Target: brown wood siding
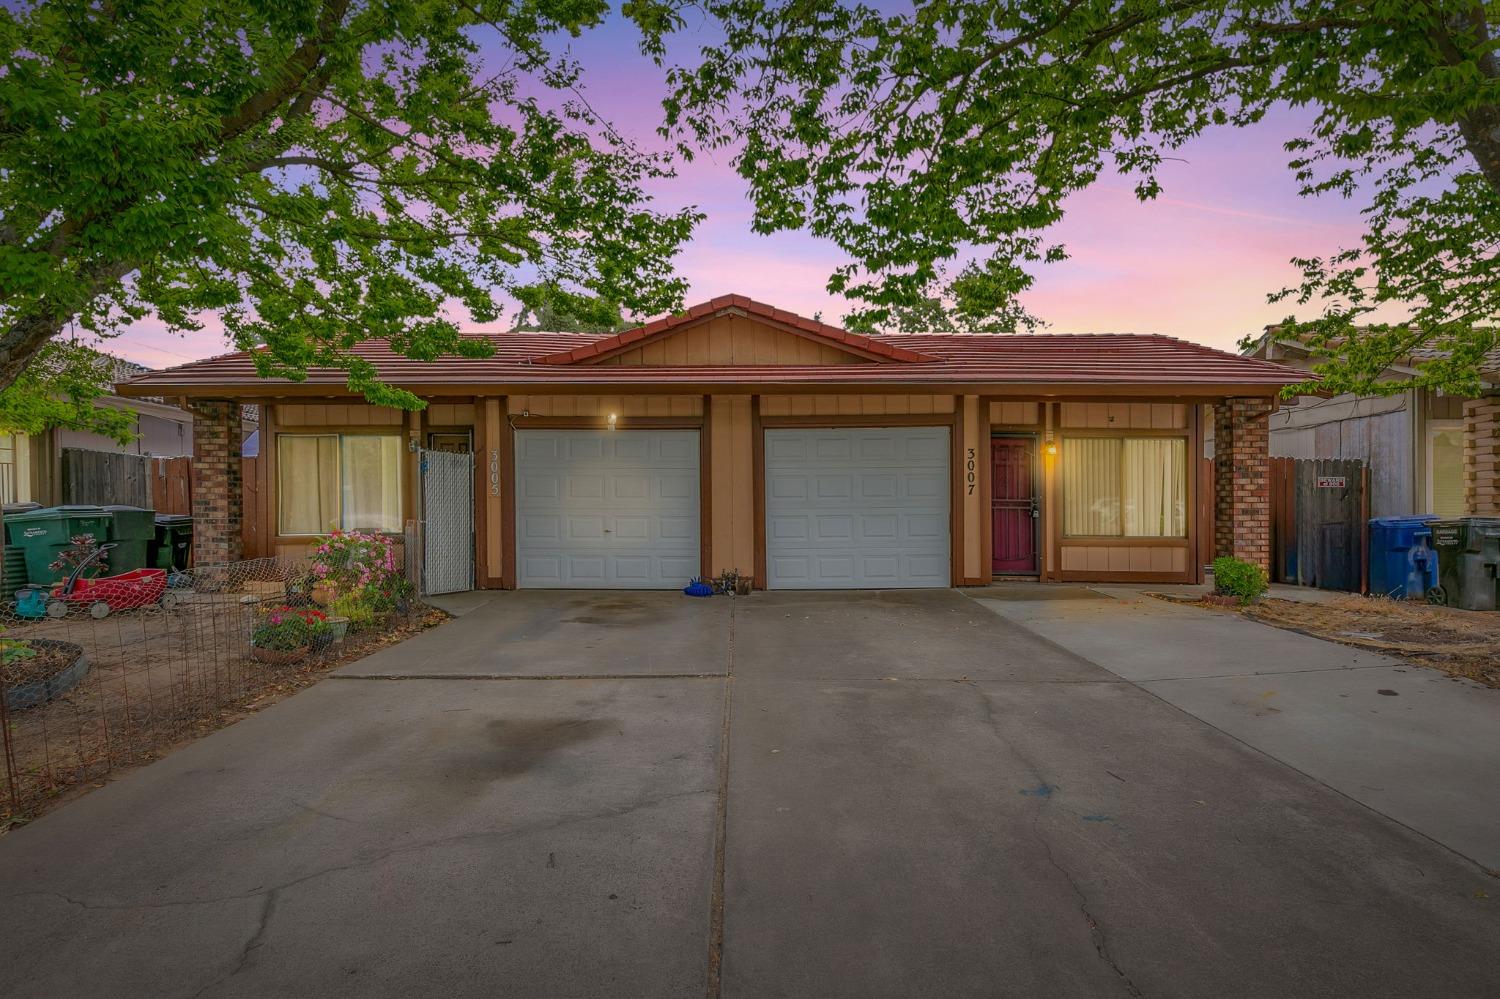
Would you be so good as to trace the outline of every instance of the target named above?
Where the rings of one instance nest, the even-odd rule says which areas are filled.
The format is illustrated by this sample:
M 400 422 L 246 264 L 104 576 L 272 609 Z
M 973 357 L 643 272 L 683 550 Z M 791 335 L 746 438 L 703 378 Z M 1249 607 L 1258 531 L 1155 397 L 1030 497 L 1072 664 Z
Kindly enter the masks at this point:
M 724 315 L 600 360 L 597 364 L 618 366 L 667 365 L 673 366 L 796 365 L 839 365 L 853 363 L 873 363 L 834 346 L 781 330 L 742 316 Z
M 525 413 L 538 417 L 596 417 L 603 419 L 613 412 L 622 419 L 632 417 L 666 418 L 671 417 L 700 417 L 703 413 L 703 395 L 518 395 L 509 397 L 507 410 L 511 416 L 518 417 Z
M 993 426 L 1014 427 L 1032 427 L 1040 424 L 1040 415 L 1041 403 L 1035 401 L 993 400 L 989 404 L 989 421 Z
M 1161 403 L 1130 401 L 1068 401 L 1060 403 L 1060 426 L 1065 429 L 1187 429 L 1189 425 L 1188 406 L 1182 403 Z
M 859 416 L 898 416 L 953 413 L 954 399 L 952 395 L 923 395 L 836 393 L 798 395 L 765 395 L 760 397 L 761 403 L 760 414 L 765 417 L 861 415 Z

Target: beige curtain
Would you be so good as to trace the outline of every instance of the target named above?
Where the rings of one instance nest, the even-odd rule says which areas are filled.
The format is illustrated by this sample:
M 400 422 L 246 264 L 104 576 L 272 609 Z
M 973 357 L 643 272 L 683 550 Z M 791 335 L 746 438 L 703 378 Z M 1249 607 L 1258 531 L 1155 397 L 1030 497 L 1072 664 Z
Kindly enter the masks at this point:
M 343 500 L 343 528 L 399 533 L 402 529 L 401 512 L 401 484 L 402 440 L 396 436 L 350 435 L 343 438 L 342 488 Z
M 277 439 L 278 529 L 282 535 L 313 535 L 325 533 L 339 524 L 340 467 L 339 458 L 339 438 L 335 436 L 280 435 Z
M 1183 537 L 1186 533 L 1186 443 L 1182 438 L 1124 439 L 1123 460 L 1123 535 L 1139 537 Z
M 1465 497 L 1463 431 L 1456 429 L 1440 429 L 1431 432 L 1429 442 L 1431 461 L 1431 513 L 1440 517 L 1460 517 L 1467 512 Z
M 1074 437 L 1061 441 L 1061 466 L 1064 515 L 1064 534 L 1071 536 L 1117 536 L 1120 532 L 1120 471 L 1122 440 L 1115 438 Z

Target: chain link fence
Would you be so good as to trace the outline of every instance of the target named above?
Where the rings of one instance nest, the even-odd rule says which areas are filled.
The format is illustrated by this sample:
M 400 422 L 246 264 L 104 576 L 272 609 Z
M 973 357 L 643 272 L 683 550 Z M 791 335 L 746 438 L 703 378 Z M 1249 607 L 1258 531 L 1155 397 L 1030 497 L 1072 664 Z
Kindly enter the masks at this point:
M 74 787 L 97 781 L 116 770 L 150 761 L 175 744 L 218 728 L 265 700 L 306 686 L 332 667 L 434 622 L 440 616 L 408 596 L 406 546 L 398 539 L 390 545 L 392 569 L 376 599 L 364 599 L 352 589 L 339 596 L 322 558 L 264 558 L 182 572 L 150 573 L 142 581 L 81 587 L 66 595 L 59 586 L 24 592 L 0 606 L 0 726 L 3 730 L 3 776 L 0 782 L 0 826 L 31 816 Z

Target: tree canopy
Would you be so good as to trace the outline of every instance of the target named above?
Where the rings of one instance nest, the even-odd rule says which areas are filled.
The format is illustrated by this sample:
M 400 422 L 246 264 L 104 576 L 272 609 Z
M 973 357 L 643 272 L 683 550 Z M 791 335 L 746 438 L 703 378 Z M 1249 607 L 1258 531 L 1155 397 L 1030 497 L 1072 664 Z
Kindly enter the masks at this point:
M 1500 63 L 1494 31 L 1500 6 L 1495 0 L 1219 0 L 923 0 L 897 11 L 839 0 L 701 0 L 725 32 L 724 42 L 703 48 L 700 61 L 673 69 L 665 133 L 679 138 L 685 155 L 702 146 L 731 148 L 750 189 L 757 231 L 804 229 L 835 242 L 848 257 L 827 285 L 860 303 L 850 321 L 879 328 L 937 298 L 950 305 L 954 325 L 1026 329 L 1037 320 L 1016 304 L 1042 264 L 1066 258 L 1066 248 L 1047 237 L 1070 196 L 1111 170 L 1130 178 L 1143 201 L 1158 196 L 1161 164 L 1185 143 L 1213 128 L 1247 126 L 1281 105 L 1311 109 L 1313 126 L 1287 143 L 1290 168 L 1303 195 L 1361 198 L 1366 230 L 1359 244 L 1296 259 L 1300 281 L 1269 296 L 1303 312 L 1281 328 L 1331 357 L 1324 389 L 1381 392 L 1380 371 L 1422 346 L 1446 355 L 1422 366 L 1417 383 L 1465 393 L 1479 392 L 1480 356 L 1495 347 L 1500 291 Z M 1381 321 L 1392 308 L 1406 314 L 1396 322 Z
M 382 338 L 407 356 L 484 355 L 489 344 L 460 334 L 460 320 L 498 320 L 504 297 L 547 283 L 649 314 L 678 306 L 684 289 L 670 262 L 699 216 L 653 209 L 644 187 L 669 169 L 663 158 L 640 151 L 593 112 L 578 85 L 580 67 L 554 42 L 598 26 L 609 12 L 608 0 L 323 0 L 314 3 L 277 0 L 40 0 L 0 12 L 0 16 L 0 389 L 31 384 L 54 368 L 27 368 L 70 323 L 106 336 L 150 312 L 176 330 L 197 330 L 203 313 L 215 314 L 237 346 L 254 352 L 261 375 L 300 378 L 310 365 L 344 368 L 351 386 L 377 403 L 416 407 L 420 400 L 381 382 L 349 349 L 359 339 Z M 645 2 L 631 8 L 648 48 L 659 46 L 662 10 Z
M 625 318 L 615 303 L 594 296 L 578 295 L 554 284 L 545 284 L 521 290 L 517 293 L 521 306 L 512 329 L 522 332 L 563 332 L 616 333 L 641 325 Z

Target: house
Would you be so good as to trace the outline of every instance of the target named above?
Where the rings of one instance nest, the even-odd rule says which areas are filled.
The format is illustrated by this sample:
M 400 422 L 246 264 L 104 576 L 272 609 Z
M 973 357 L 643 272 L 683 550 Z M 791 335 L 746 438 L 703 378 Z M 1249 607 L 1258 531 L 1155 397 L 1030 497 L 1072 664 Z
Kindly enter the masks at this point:
M 421 449 L 474 449 L 476 487 L 460 501 L 475 526 L 475 584 L 481 587 L 677 587 L 694 577 L 738 568 L 763 588 L 973 586 L 1006 575 L 1061 581 L 1191 582 L 1203 579 L 1198 537 L 1212 520 L 1217 552 L 1268 562 L 1267 423 L 1280 389 L 1303 375 L 1281 365 L 1155 335 L 859 335 L 732 294 L 619 334 L 497 333 L 490 359 L 407 360 L 376 341 L 357 347 L 387 380 L 427 400 L 420 413 L 377 408 L 348 392 L 342 372 L 314 369 L 304 381 L 258 379 L 250 356 L 240 352 L 137 376 L 118 386 L 121 395 L 175 398 L 194 413 L 195 546 L 199 565 L 240 558 L 246 487 L 263 496 L 269 549 L 294 556 L 331 527 L 408 531 L 419 515 Z M 262 407 L 257 483 L 244 484 L 233 423 L 245 402 Z M 1221 455 L 1212 503 L 1189 460 L 1210 433 Z M 428 500 L 426 518 L 451 515 Z
M 1459 398 L 1421 387 L 1408 387 L 1388 395 L 1303 396 L 1284 404 L 1270 419 L 1270 452 L 1273 457 L 1360 459 L 1370 467 L 1370 512 L 1373 517 L 1432 513 L 1445 518 L 1495 510 L 1493 420 L 1487 408 L 1494 400 Z M 1277 327 L 1270 327 L 1244 351 L 1247 356 L 1274 361 L 1308 372 L 1322 359 L 1305 345 L 1277 335 Z M 1398 385 L 1412 379 L 1416 365 L 1437 355 L 1421 349 L 1385 371 L 1381 379 Z M 1492 355 L 1485 378 L 1491 385 L 1500 385 L 1500 351 Z M 1489 462 L 1483 464 L 1479 452 L 1488 446 Z M 1486 475 L 1490 491 L 1481 495 Z M 1465 475 L 1478 472 L 1471 483 Z M 1474 456 L 1466 460 L 1466 447 Z
M 48 506 L 65 501 L 61 481 L 62 452 L 66 449 L 79 449 L 117 454 L 132 454 L 166 458 L 190 455 L 192 450 L 192 415 L 185 410 L 159 399 L 142 398 L 129 400 L 107 393 L 94 401 L 97 407 L 132 411 L 136 438 L 125 445 L 99 434 L 56 427 L 39 434 L 0 434 L 0 502 L 36 501 Z M 143 366 L 112 358 L 115 381 L 127 379 L 151 370 Z

